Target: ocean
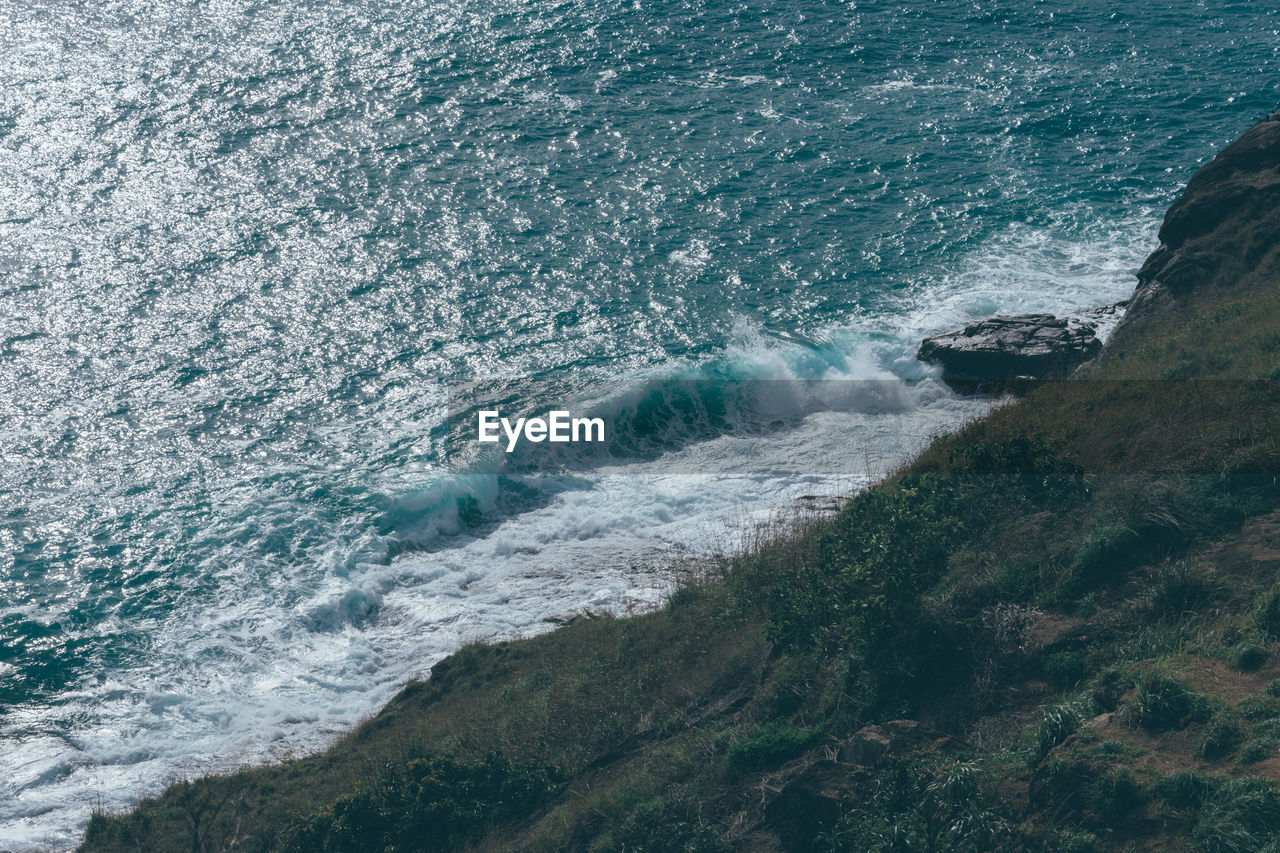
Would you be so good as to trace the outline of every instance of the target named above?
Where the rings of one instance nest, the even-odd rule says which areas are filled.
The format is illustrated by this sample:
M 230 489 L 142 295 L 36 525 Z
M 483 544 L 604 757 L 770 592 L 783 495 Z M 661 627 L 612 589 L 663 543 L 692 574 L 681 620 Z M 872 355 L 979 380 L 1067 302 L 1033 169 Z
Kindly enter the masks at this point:
M 0 0 L 0 849 L 74 846 L 93 808 L 118 809 L 176 779 L 320 749 L 464 642 L 531 633 L 584 610 L 626 612 L 659 604 L 686 559 L 732 549 L 740 531 L 799 504 L 849 492 L 991 404 L 955 395 L 913 356 L 922 336 L 998 312 L 1072 311 L 1128 297 L 1166 208 L 1198 165 L 1280 103 L 1280 12 L 1261 2 L 835 2 L 512 0 L 106 0 Z M 569 471 L 472 472 L 448 459 L 449 415 L 468 412 L 467 390 L 497 383 L 532 408 L 551 387 L 615 412 L 634 408 L 636 387 L 663 411 L 691 411 L 681 389 L 689 378 L 764 390 L 842 379 L 875 393 L 786 400 L 787 418 L 758 425 L 723 416 L 635 457 L 603 458 Z

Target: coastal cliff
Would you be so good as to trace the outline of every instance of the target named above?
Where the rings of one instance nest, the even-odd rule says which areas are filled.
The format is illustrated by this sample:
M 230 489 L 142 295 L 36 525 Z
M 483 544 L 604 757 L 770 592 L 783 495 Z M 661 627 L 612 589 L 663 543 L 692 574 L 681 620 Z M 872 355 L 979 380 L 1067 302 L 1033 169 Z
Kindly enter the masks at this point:
M 1168 209 L 1159 233 L 1160 244 L 1138 272 L 1138 283 L 1129 312 L 1116 329 L 1117 351 L 1142 338 L 1143 330 L 1157 324 L 1162 316 L 1175 315 L 1177 303 L 1194 291 L 1234 287 L 1250 281 L 1275 282 L 1280 276 L 1280 147 L 1280 111 L 1263 119 L 1194 174 L 1182 196 Z
M 1275 280 L 1279 272 L 1273 252 L 1280 240 L 1280 113 L 1274 113 L 1257 124 L 1194 175 L 1183 194 L 1168 210 L 1158 236 L 1161 243 L 1139 270 L 1137 287 L 1131 299 L 1064 317 L 1041 314 L 994 317 L 926 338 L 919 349 L 920 359 L 943 366 L 943 378 L 962 391 L 1018 389 L 1036 381 L 1065 379 L 1086 364 L 1092 372 L 1103 347 L 1096 328 L 1119 316 L 1115 328 L 1120 344 L 1109 349 L 1108 356 L 1125 349 L 1129 340 L 1141 340 L 1143 327 L 1152 324 L 1194 290 L 1201 294 L 1214 288 L 1229 287 L 1248 277 Z
M 1271 115 L 1198 171 L 1168 214 L 1124 320 L 1082 380 L 1048 384 L 935 444 L 901 471 L 852 498 L 837 515 L 761 529 L 741 555 L 696 571 L 659 611 L 628 618 L 587 618 L 533 639 L 467 647 L 435 667 L 429 680 L 408 685 L 384 710 L 321 755 L 175 785 L 126 814 L 94 816 L 83 850 L 1122 850 L 1264 850 L 1280 845 L 1280 402 L 1273 380 L 1280 374 L 1280 123 Z

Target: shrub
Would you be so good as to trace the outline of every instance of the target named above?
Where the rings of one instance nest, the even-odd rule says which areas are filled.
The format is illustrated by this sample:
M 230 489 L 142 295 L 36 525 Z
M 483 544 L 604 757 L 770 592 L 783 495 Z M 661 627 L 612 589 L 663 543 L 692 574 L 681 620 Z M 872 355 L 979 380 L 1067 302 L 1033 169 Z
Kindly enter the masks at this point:
M 1196 611 L 1211 598 L 1215 588 L 1209 573 L 1201 567 L 1189 565 L 1182 559 L 1171 563 L 1167 562 L 1156 571 L 1150 581 L 1147 593 L 1148 606 L 1159 618 L 1176 619 Z
M 1103 711 L 1114 711 L 1118 705 L 1123 694 L 1133 682 L 1128 675 L 1115 667 L 1111 667 L 1098 674 L 1094 681 L 1090 694 L 1097 707 Z
M 929 649 L 915 646 L 921 622 L 920 589 L 936 581 L 945 567 L 951 545 L 964 527 L 960 514 L 967 503 L 958 497 L 963 487 L 947 477 L 917 475 L 903 478 L 891 492 L 879 487 L 859 493 L 831 524 L 814 536 L 813 553 L 789 571 L 775 573 L 766 583 L 771 638 L 788 646 L 819 644 L 841 647 L 856 646 L 874 668 L 891 682 L 915 671 L 914 662 L 926 656 Z M 764 571 L 757 571 L 743 577 L 769 578 Z M 763 553 L 758 559 L 771 559 Z
M 1075 548 L 1069 563 L 1062 591 L 1063 597 L 1068 600 L 1075 600 L 1086 590 L 1105 579 L 1117 577 L 1126 570 L 1139 543 L 1139 537 L 1131 528 L 1122 524 L 1105 524 L 1089 530 Z
M 1206 725 L 1198 745 L 1199 754 L 1206 759 L 1217 759 L 1227 755 L 1234 751 L 1243 739 L 1244 733 L 1238 718 L 1232 710 L 1223 708 L 1215 712 Z
M 1131 771 L 1125 767 L 1113 767 L 1099 777 L 1090 785 L 1086 794 L 1086 802 L 1104 824 L 1115 825 L 1143 803 L 1143 793 Z
M 1237 710 L 1242 717 L 1251 721 L 1262 721 L 1280 718 L 1280 700 L 1272 696 L 1250 696 L 1242 699 L 1237 704 Z
M 951 463 L 958 470 L 973 474 L 1009 476 L 1046 476 L 1060 474 L 1077 475 L 1083 472 L 1080 466 L 1061 457 L 1043 440 L 1020 435 L 1005 439 L 972 441 L 952 450 L 950 454 Z
M 1142 748 L 1113 739 L 1108 739 L 1097 745 L 1094 750 L 1094 754 L 1101 759 L 1111 761 L 1126 760 L 1134 758 L 1143 752 Z
M 1276 584 L 1256 598 L 1252 611 L 1252 616 L 1254 624 L 1267 640 L 1275 640 L 1280 639 L 1280 584 Z
M 1274 679 L 1269 682 L 1265 689 L 1266 695 L 1272 697 L 1280 697 L 1280 679 Z
M 1129 724 L 1154 732 L 1181 728 L 1186 720 L 1197 708 L 1197 695 L 1180 680 L 1164 674 L 1157 670 L 1150 670 L 1139 677 L 1133 698 L 1126 709 L 1124 717 Z
M 624 850 L 633 853 L 665 853 L 670 850 L 685 853 L 712 853 L 720 848 L 720 837 L 714 826 L 701 820 L 693 809 L 697 804 L 661 796 L 651 796 L 637 800 L 612 803 L 604 821 L 606 827 L 587 849 L 592 850 Z
M 1192 811 L 1199 810 L 1205 800 L 1214 791 L 1214 780 L 1199 770 L 1187 770 L 1157 779 L 1153 787 L 1156 795 L 1174 809 L 1180 811 Z
M 972 853 L 1013 848 L 1011 826 L 984 791 L 985 774 L 975 762 L 965 762 L 932 774 L 904 765 L 890 766 L 880 771 L 862 787 L 857 805 L 843 813 L 832 829 L 818 838 L 814 849 L 841 851 L 900 851 L 933 850 Z M 806 846 L 786 849 L 810 849 Z
M 1275 738 L 1270 736 L 1263 736 L 1249 740 L 1241 749 L 1239 756 L 1239 763 L 1247 765 L 1266 760 L 1274 755 L 1279 744 Z
M 1232 649 L 1232 662 L 1236 669 L 1242 672 L 1253 672 L 1260 668 L 1267 660 L 1268 654 L 1264 648 L 1256 642 L 1244 641 Z
M 804 751 L 814 741 L 815 733 L 808 730 L 794 728 L 782 722 L 768 722 L 751 730 L 746 736 L 731 745 L 727 756 L 732 766 L 739 770 L 748 772 L 764 770 L 778 765 Z
M 398 849 L 457 849 L 492 823 L 527 811 L 559 788 L 553 772 L 543 768 L 514 764 L 493 753 L 475 761 L 463 761 L 444 755 L 419 758 L 389 768 L 376 783 L 348 794 L 309 817 L 295 822 L 283 832 L 281 850 L 302 853 L 327 853 L 331 851 Z
M 1091 697 L 1082 697 L 1075 700 L 1057 705 L 1048 709 L 1036 732 L 1036 752 L 1038 758 L 1042 758 L 1073 734 L 1087 715 L 1091 716 L 1095 709 Z
M 1056 649 L 1040 655 L 1040 664 L 1041 672 L 1049 682 L 1061 688 L 1069 688 L 1079 683 L 1086 676 L 1086 654 L 1080 649 Z
M 1268 781 L 1255 778 L 1223 780 L 1206 799 L 1198 815 L 1192 834 L 1192 842 L 1205 853 L 1253 853 L 1266 849 L 1280 828 L 1280 797 Z
M 966 807 L 982 797 L 983 770 L 976 762 L 964 762 L 949 768 L 942 777 L 929 784 L 926 790 L 932 802 L 939 809 L 953 811 Z
M 987 529 L 993 516 L 1016 516 L 1024 507 L 1050 504 L 1060 509 L 1063 495 L 1085 494 L 1077 465 L 1054 455 L 1045 445 L 1021 437 L 1005 441 L 975 442 L 954 453 L 947 472 L 911 473 L 856 495 L 831 522 L 814 529 L 800 548 L 762 549 L 741 562 L 742 570 L 734 573 L 740 583 L 760 585 L 748 597 L 763 602 L 771 639 L 783 647 L 819 646 L 831 652 L 856 653 L 877 676 L 889 699 L 899 698 L 911 685 L 928 681 L 921 669 L 941 661 L 935 672 L 963 676 L 956 646 L 957 632 L 928 617 L 921 595 L 942 577 L 955 547 L 977 525 Z

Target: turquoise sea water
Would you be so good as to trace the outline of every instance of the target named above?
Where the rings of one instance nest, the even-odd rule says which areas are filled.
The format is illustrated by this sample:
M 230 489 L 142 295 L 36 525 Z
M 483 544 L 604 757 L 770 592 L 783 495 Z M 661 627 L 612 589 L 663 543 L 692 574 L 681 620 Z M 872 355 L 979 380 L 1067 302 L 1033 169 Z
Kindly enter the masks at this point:
M 912 356 L 920 336 L 994 311 L 1066 311 L 1127 297 L 1166 206 L 1197 165 L 1280 102 L 1280 16 L 1264 3 L 800 2 L 247 2 L 0 2 L 0 847 L 72 844 L 95 802 L 115 807 L 176 777 L 313 748 L 386 700 L 400 684 L 467 639 L 545 628 L 544 617 L 589 606 L 622 609 L 659 600 L 672 556 L 722 545 L 736 525 L 804 495 L 845 490 L 983 406 L 953 397 Z M 771 436 L 724 434 L 681 449 L 673 467 L 619 464 L 544 483 L 461 476 L 442 463 L 447 381 L 504 378 L 568 383 L 585 394 L 618 381 L 698 374 L 739 377 L 876 379 L 892 399 L 817 408 Z M 821 453 L 860 459 L 838 477 L 795 474 Z

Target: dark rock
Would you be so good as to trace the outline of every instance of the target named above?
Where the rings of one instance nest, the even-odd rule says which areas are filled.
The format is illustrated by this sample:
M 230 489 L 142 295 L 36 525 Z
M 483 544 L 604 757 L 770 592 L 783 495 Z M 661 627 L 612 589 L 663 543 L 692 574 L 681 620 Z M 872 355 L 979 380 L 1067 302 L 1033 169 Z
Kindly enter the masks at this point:
M 917 353 L 921 360 L 942 365 L 944 380 L 964 390 L 984 390 L 990 385 L 994 391 L 1007 384 L 1021 381 L 1065 378 L 1080 365 L 1096 356 L 1101 351 L 1102 343 L 1095 334 L 1096 321 L 1040 314 L 998 316 L 925 339 Z
M 1116 329 L 1115 343 L 1121 344 L 1140 326 L 1163 313 L 1193 289 L 1232 282 L 1244 269 L 1253 268 L 1280 242 L 1280 111 L 1259 122 L 1197 171 L 1178 200 L 1168 210 L 1159 233 L 1161 244 L 1138 271 L 1138 284 L 1128 312 Z
M 922 751 L 935 752 L 946 751 L 958 746 L 958 742 L 948 736 L 912 720 L 902 719 L 862 728 L 838 746 L 836 757 L 838 762 L 864 766 L 874 766 L 890 753 L 917 752 Z
M 574 624 L 580 621 L 591 621 L 612 617 L 612 613 L 606 609 L 592 606 L 588 606 L 576 611 L 556 614 L 544 617 L 542 621 L 561 627 Z
M 1226 218 L 1238 216 L 1243 209 L 1273 210 L 1280 196 L 1280 112 L 1276 112 L 1257 124 L 1216 156 L 1193 176 L 1179 199 L 1167 212 L 1158 236 L 1162 243 L 1175 251 L 1190 239 L 1215 230 Z
M 859 731 L 840 747 L 838 757 L 839 761 L 862 766 L 870 766 L 876 764 L 890 751 L 892 744 L 892 736 L 878 727 L 872 726 Z

